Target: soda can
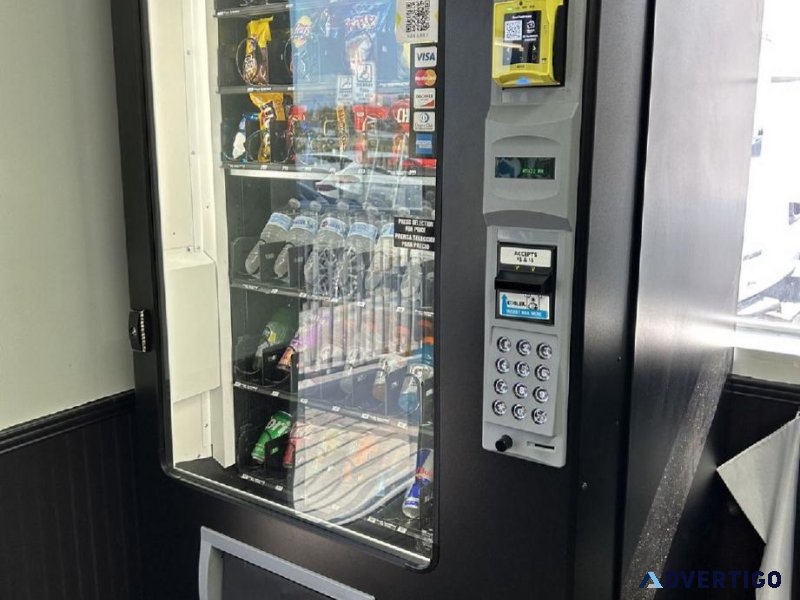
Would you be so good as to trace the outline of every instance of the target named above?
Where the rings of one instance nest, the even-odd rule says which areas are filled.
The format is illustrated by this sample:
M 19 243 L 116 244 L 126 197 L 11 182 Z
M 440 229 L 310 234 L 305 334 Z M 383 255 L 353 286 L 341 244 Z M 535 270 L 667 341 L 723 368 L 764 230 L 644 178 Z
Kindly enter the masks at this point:
M 417 464 L 414 482 L 406 494 L 402 507 L 402 511 L 405 516 L 409 518 L 416 518 L 420 516 L 421 497 L 423 488 L 432 483 L 433 479 L 433 450 L 424 448 L 419 450 L 417 457 Z
M 421 501 L 420 499 L 422 487 L 419 482 L 415 481 L 407 492 L 402 505 L 402 511 L 405 516 L 409 518 L 418 518 L 420 514 L 420 507 Z
M 417 466 L 415 476 L 416 481 L 420 482 L 424 486 L 432 483 L 434 474 L 433 449 L 423 448 L 419 450 L 417 458 Z
M 251 457 L 254 462 L 258 464 L 264 464 L 268 455 L 271 456 L 277 453 L 279 450 L 278 446 L 273 444 L 269 449 L 267 447 L 270 443 L 288 434 L 292 425 L 292 416 L 284 411 L 278 411 L 273 414 L 256 443 L 251 452 Z
M 285 469 L 293 469 L 295 465 L 295 459 L 298 447 L 302 443 L 303 435 L 302 425 L 295 423 L 292 427 L 289 436 L 289 441 L 285 452 L 283 458 L 282 464 Z

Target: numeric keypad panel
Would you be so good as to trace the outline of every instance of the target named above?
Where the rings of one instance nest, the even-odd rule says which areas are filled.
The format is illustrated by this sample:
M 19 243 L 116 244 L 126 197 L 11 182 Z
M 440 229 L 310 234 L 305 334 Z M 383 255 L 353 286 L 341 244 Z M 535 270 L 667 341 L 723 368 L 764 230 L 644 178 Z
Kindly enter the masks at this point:
M 484 414 L 486 420 L 510 429 L 520 429 L 544 436 L 553 436 L 559 367 L 558 338 L 554 335 L 515 331 L 511 329 L 496 327 L 492 331 L 492 339 L 488 345 L 489 355 L 485 358 L 488 366 L 484 395 Z

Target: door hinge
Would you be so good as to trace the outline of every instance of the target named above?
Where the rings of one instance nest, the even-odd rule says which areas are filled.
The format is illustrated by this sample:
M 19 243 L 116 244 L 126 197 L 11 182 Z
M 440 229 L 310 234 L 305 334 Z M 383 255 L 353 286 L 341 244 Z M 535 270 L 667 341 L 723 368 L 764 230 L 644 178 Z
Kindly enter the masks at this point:
M 128 327 L 128 331 L 131 347 L 136 352 L 149 352 L 152 348 L 151 327 L 151 323 L 149 311 L 143 310 L 132 310 L 129 312 Z

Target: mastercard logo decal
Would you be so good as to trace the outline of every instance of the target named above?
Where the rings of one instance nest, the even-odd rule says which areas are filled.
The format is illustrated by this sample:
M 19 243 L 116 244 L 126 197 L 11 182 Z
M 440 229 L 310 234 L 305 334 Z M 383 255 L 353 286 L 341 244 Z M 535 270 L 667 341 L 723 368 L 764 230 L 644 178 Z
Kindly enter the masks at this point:
M 415 76 L 415 82 L 418 87 L 430 87 L 434 86 L 437 80 L 436 72 L 432 69 L 421 69 L 416 71 Z

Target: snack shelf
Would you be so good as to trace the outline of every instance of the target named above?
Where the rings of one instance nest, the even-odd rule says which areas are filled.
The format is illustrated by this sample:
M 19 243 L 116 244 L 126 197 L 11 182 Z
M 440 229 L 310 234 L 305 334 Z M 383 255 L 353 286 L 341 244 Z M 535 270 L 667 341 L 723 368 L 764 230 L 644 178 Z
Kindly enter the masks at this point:
M 238 474 L 238 477 L 243 480 L 256 485 L 281 494 L 286 494 L 286 489 L 285 482 L 278 478 L 273 478 L 265 477 L 255 472 L 256 471 L 251 472 L 241 469 Z
M 318 181 L 337 172 L 336 168 L 324 169 L 312 166 L 300 166 L 275 163 L 247 163 L 223 162 L 221 166 L 235 176 L 241 177 L 295 180 Z
M 301 165 L 294 165 L 278 163 L 255 163 L 223 161 L 222 167 L 238 177 L 319 181 L 328 177 L 335 177 L 339 169 L 331 167 L 323 168 L 319 166 Z M 362 174 L 366 177 L 362 184 L 367 185 L 375 184 L 387 186 L 411 186 L 434 187 L 436 183 L 436 176 L 421 174 L 421 170 L 414 169 L 384 173 L 372 172 L 365 167 Z M 352 183 L 348 180 L 348 185 L 358 185 L 358 183 Z
M 223 8 L 215 11 L 214 16 L 219 19 L 238 18 L 245 18 L 286 12 L 292 9 L 298 2 L 266 2 L 262 4 L 251 6 Z M 338 5 L 358 2 L 358 0 L 303 0 L 302 3 L 303 8 L 312 8 L 326 6 Z
M 420 531 L 402 524 L 402 520 L 397 518 L 390 520 L 383 519 L 370 515 L 363 519 L 365 522 L 383 529 L 387 529 L 394 533 L 406 536 L 424 543 L 428 545 L 432 545 L 433 539 L 432 531 L 426 530 Z
M 403 433 L 414 438 L 418 437 L 420 427 L 425 428 L 429 426 L 411 422 L 405 418 L 401 418 L 396 415 L 384 415 L 371 411 L 355 408 L 348 408 L 334 402 L 330 403 L 304 397 L 300 395 L 244 381 L 234 380 L 234 387 L 243 390 L 272 398 L 281 399 L 314 409 L 332 413 L 378 426 L 379 428 Z M 308 381 L 312 384 L 322 384 L 322 380 L 339 381 L 343 377 L 341 373 L 334 374 Z M 376 368 L 374 364 L 360 367 L 353 370 L 354 374 Z
M 265 4 L 255 6 L 235 7 L 216 10 L 214 16 L 219 19 L 232 18 L 246 18 L 285 12 L 291 9 L 293 3 L 287 2 L 277 2 L 273 3 Z M 330 1 L 335 2 L 335 0 Z
M 217 91 L 219 95 L 229 95 L 272 92 L 285 93 L 301 92 L 304 93 L 316 93 L 335 92 L 337 87 L 337 80 L 324 81 L 326 82 L 293 84 L 271 84 L 258 86 L 240 85 L 232 85 L 220 86 Z M 389 81 L 377 83 L 377 93 L 382 94 L 399 94 L 405 92 L 405 96 L 409 94 L 409 81 Z
M 241 281 L 243 280 L 233 280 L 230 284 L 232 288 L 247 290 L 269 295 L 273 295 L 319 301 L 335 305 L 349 302 L 349 300 L 338 298 L 334 298 L 312 294 L 292 288 L 277 286 L 271 283 L 263 283 L 253 280 Z M 433 318 L 435 313 L 431 310 L 419 309 L 414 309 L 414 314 L 425 317 Z M 407 309 L 402 306 L 396 306 L 395 312 L 403 312 Z M 360 304 L 365 305 L 362 301 Z

